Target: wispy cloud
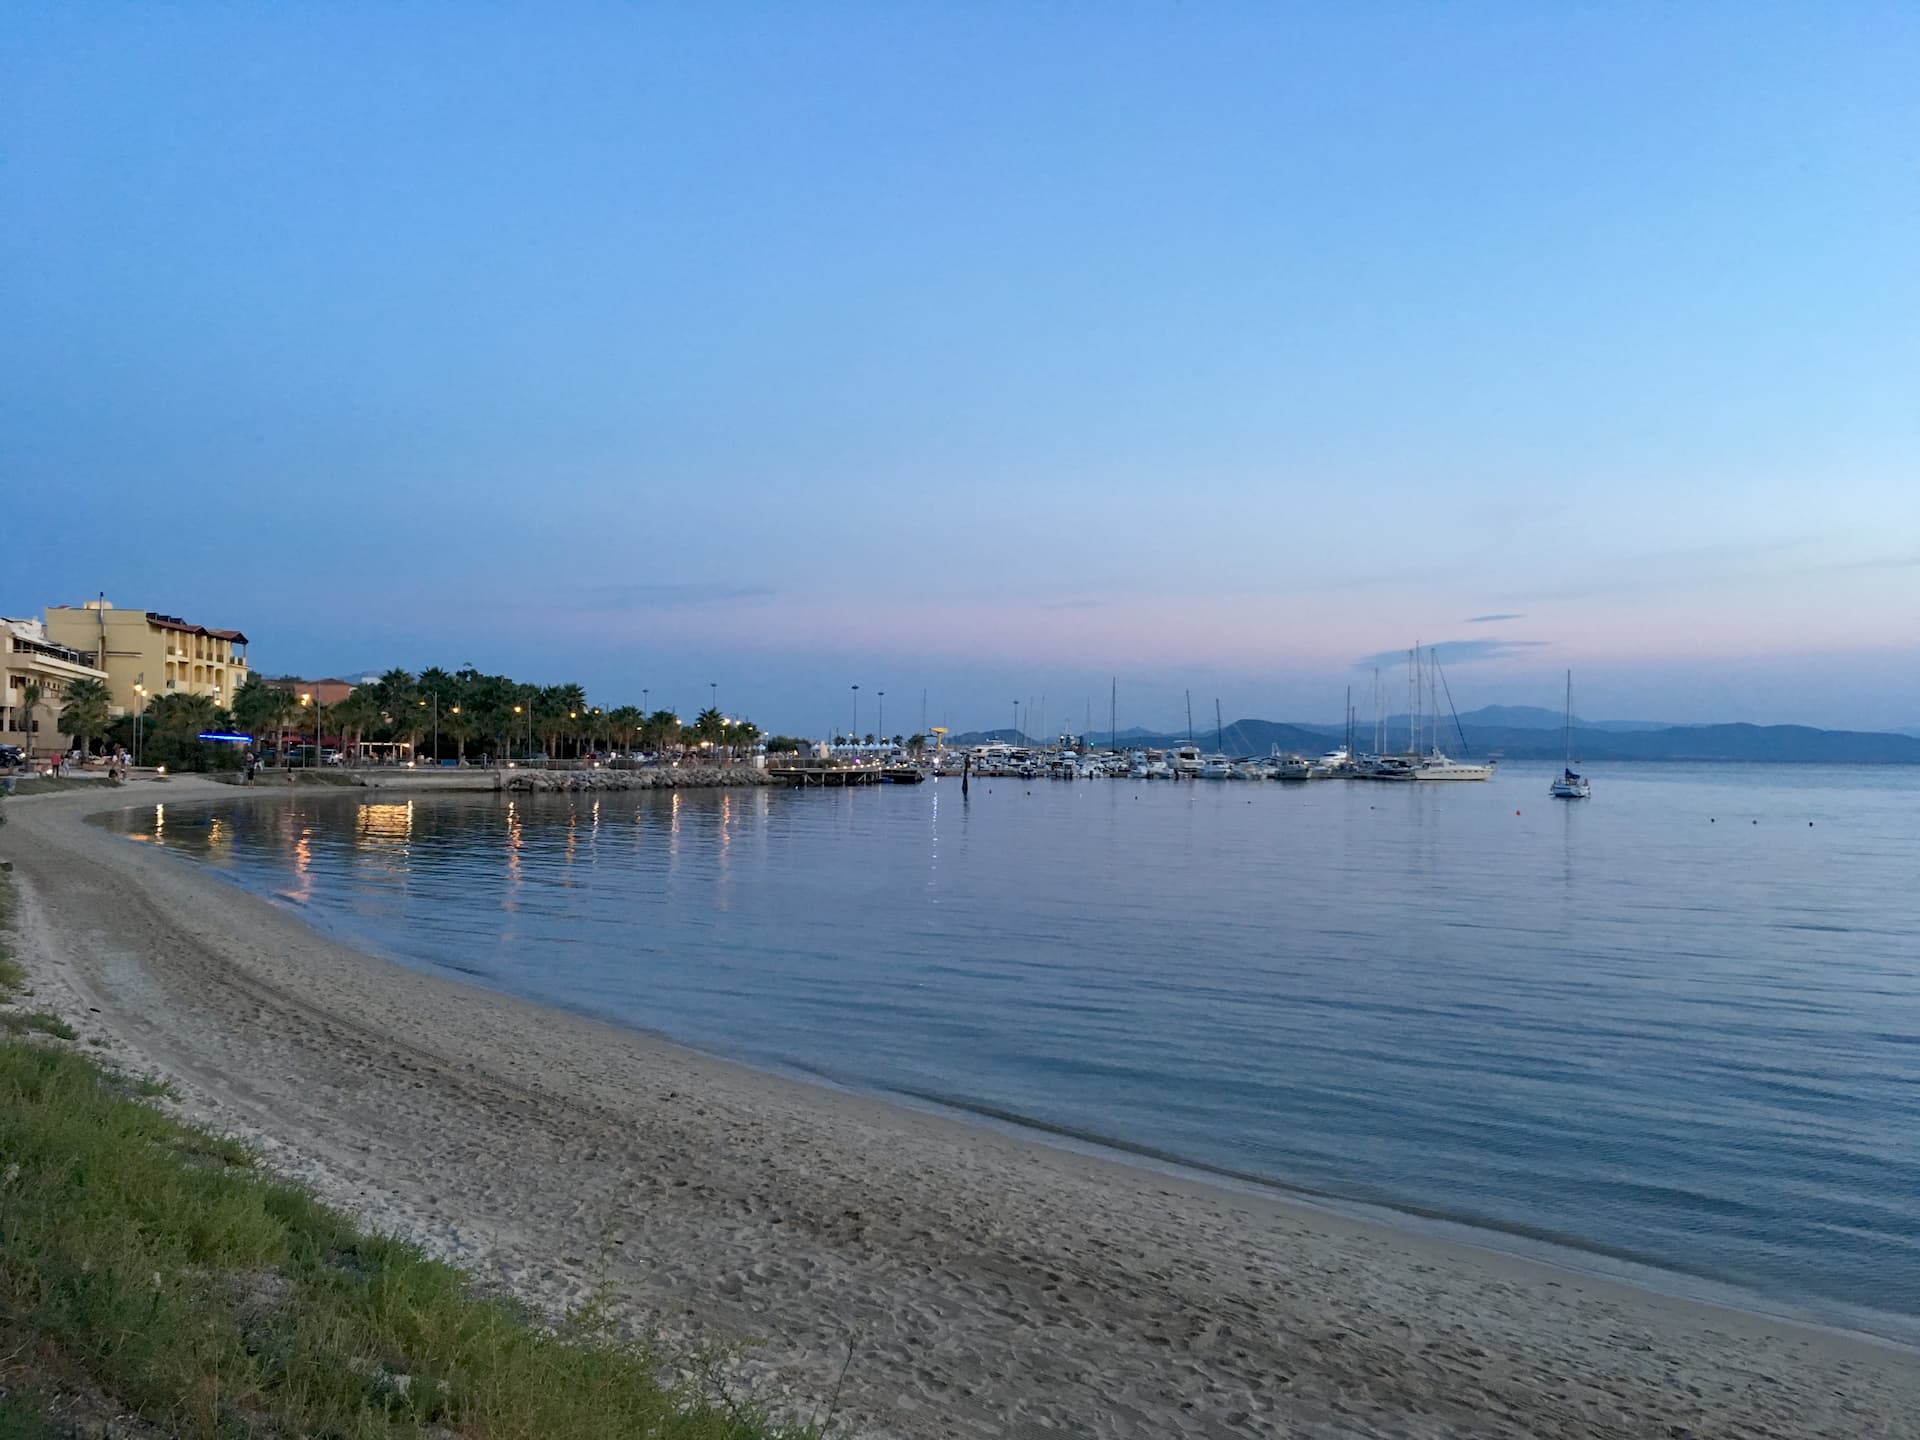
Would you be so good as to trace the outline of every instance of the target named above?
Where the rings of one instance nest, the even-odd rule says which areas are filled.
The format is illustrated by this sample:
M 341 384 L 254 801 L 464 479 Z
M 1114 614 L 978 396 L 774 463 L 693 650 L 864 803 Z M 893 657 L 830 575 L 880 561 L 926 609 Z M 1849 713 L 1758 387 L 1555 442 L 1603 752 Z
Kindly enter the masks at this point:
M 674 582 L 668 581 L 607 584 L 584 587 L 580 593 L 583 604 L 593 610 L 619 612 L 718 605 L 741 601 L 771 598 L 777 592 L 770 586 L 721 582 Z
M 1496 613 L 1467 618 L 1463 623 L 1472 624 L 1483 624 L 1519 620 L 1525 618 L 1523 614 L 1515 613 Z
M 1490 638 L 1441 642 L 1420 647 L 1423 653 L 1432 653 L 1443 664 L 1460 665 L 1501 658 L 1546 646 L 1552 642 Z M 1406 661 L 1407 649 L 1385 651 L 1363 657 L 1354 662 L 1354 669 L 1389 667 Z

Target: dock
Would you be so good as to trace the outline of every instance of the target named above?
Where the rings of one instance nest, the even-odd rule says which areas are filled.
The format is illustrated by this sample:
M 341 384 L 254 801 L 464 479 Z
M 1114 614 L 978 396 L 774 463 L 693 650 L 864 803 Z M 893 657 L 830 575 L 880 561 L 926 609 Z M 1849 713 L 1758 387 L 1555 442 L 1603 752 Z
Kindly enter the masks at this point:
M 880 784 L 885 776 L 881 767 L 824 766 L 770 766 L 766 772 L 774 782 L 797 788 L 835 788 Z

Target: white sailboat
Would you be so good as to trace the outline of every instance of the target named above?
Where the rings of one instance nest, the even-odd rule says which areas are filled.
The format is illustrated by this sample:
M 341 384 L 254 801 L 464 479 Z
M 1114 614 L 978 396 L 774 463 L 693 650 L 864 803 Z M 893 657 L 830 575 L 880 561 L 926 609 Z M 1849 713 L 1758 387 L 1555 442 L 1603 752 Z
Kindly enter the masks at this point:
M 1591 787 L 1589 780 L 1571 769 L 1572 729 L 1571 674 L 1570 669 L 1567 673 L 1566 688 L 1565 746 L 1562 775 L 1550 784 L 1550 797 L 1573 800 L 1590 798 Z

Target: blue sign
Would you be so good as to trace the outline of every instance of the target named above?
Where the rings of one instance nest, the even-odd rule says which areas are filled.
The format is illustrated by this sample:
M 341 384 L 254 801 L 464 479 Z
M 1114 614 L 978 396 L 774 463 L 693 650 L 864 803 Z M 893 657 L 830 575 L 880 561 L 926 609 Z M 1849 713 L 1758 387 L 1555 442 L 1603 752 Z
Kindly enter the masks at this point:
M 247 734 L 222 732 L 200 732 L 197 738 L 202 741 L 224 743 L 251 743 L 253 737 Z

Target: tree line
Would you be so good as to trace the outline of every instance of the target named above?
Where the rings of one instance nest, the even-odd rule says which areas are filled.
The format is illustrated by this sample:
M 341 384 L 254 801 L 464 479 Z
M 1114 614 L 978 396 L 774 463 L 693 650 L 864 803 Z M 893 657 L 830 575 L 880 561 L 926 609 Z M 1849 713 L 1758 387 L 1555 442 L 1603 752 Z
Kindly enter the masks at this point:
M 669 708 L 645 713 L 637 706 L 593 706 L 580 685 L 537 686 L 468 667 L 456 671 L 432 667 L 416 673 L 397 667 L 357 687 L 336 705 L 322 705 L 316 691 L 250 676 L 224 709 L 207 696 L 173 692 L 153 697 L 138 720 L 141 762 L 192 770 L 232 767 L 239 763 L 238 746 L 201 742 L 200 733 L 241 732 L 285 755 L 290 735 L 340 742 L 349 752 L 370 745 L 401 745 L 418 756 L 462 761 L 479 754 L 495 759 L 576 758 L 586 753 L 706 749 L 734 753 L 758 744 L 762 732 L 749 720 L 732 720 L 711 706 L 688 723 Z M 60 728 L 89 750 L 103 743 L 135 750 L 136 716 L 111 717 L 108 689 L 98 681 L 74 681 L 60 716 Z

